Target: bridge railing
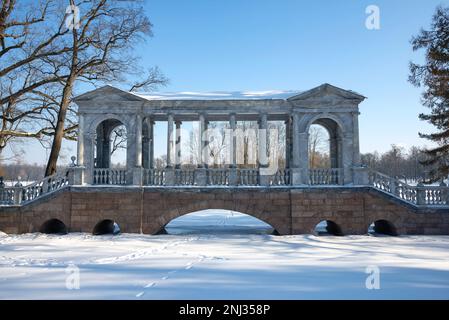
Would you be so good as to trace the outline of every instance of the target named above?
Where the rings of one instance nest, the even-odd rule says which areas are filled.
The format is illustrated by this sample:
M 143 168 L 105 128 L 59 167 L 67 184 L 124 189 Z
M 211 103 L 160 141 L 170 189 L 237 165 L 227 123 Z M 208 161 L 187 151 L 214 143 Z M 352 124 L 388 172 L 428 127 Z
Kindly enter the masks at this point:
M 309 185 L 336 185 L 343 184 L 343 169 L 339 168 L 319 168 L 315 169 L 309 169 Z
M 15 201 L 14 202 L 16 192 L 20 192 L 21 190 L 21 188 L 11 187 L 0 187 L 0 205 L 13 205 Z
M 161 186 L 165 185 L 165 170 L 161 169 L 145 169 L 144 172 L 144 177 L 143 181 L 144 185 L 155 186 Z
M 260 185 L 259 174 L 259 170 L 257 169 L 237 169 L 238 185 L 245 186 L 256 186 Z
M 210 185 L 225 186 L 229 185 L 230 171 L 229 169 L 222 169 L 210 168 L 208 169 L 207 170 L 207 184 Z
M 189 170 L 181 169 L 175 169 L 175 185 L 184 185 L 189 186 L 195 185 L 196 181 L 195 180 L 195 170 L 193 169 L 187 169 Z
M 369 176 L 369 184 L 375 188 L 395 196 L 407 202 L 415 205 L 434 206 L 449 205 L 449 188 L 444 184 L 438 186 L 430 185 L 432 186 L 420 184 L 412 186 L 398 179 L 378 172 L 370 169 Z
M 270 185 L 275 186 L 285 186 L 290 185 L 292 184 L 291 179 L 291 171 L 288 169 L 279 169 L 275 174 L 271 176 L 269 181 Z
M 126 169 L 101 168 L 94 168 L 93 173 L 93 184 L 96 185 L 125 185 L 126 183 Z
M 44 178 L 40 180 L 25 186 L 23 186 L 19 183 L 12 187 L 0 186 L 0 205 L 16 205 L 25 204 L 41 197 L 44 195 L 63 188 L 70 185 L 70 173 L 69 169 L 64 171 Z

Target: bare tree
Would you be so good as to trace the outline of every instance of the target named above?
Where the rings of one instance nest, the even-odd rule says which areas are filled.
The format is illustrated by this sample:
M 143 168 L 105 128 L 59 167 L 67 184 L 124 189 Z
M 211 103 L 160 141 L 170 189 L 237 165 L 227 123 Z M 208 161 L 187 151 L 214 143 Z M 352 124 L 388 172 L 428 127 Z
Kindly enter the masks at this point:
M 134 53 L 134 46 L 141 41 L 143 37 L 151 35 L 151 23 L 141 7 L 129 2 L 121 2 L 102 0 L 92 2 L 69 0 L 69 5 L 77 7 L 82 14 L 78 24 L 75 20 L 71 29 L 70 51 L 59 56 L 51 61 L 66 69 L 68 75 L 63 84 L 62 95 L 60 101 L 54 136 L 50 154 L 45 174 L 47 176 L 55 173 L 58 158 L 64 133 L 67 111 L 70 105 L 76 81 L 115 82 L 113 81 L 124 82 L 131 75 L 136 77 L 142 73 L 138 65 L 138 60 Z M 162 77 L 158 69 L 150 69 L 144 79 L 136 82 L 130 89 L 145 88 L 166 83 L 166 79 Z
M 18 3 L 14 0 L 3 0 L 0 11 L 0 104 L 2 108 L 0 130 L 0 154 L 10 141 L 23 138 L 40 138 L 51 134 L 51 128 L 46 120 L 50 119 L 54 102 L 51 91 L 66 77 L 53 67 L 46 64 L 45 60 L 59 55 L 69 50 L 62 40 L 68 33 L 63 23 L 55 24 L 55 18 L 58 14 L 57 1 L 49 0 L 42 0 L 34 2 Z
M 128 85 L 132 90 L 151 89 L 168 81 L 157 68 L 151 68 L 143 72 L 133 51 L 134 47 L 146 37 L 151 36 L 151 25 L 143 10 L 137 3 L 108 0 L 87 1 L 81 0 L 40 0 L 33 2 L 20 3 L 15 0 L 3 0 L 0 10 L 0 103 L 2 110 L 0 126 L 0 153 L 11 142 L 27 138 L 37 139 L 46 147 L 51 147 L 50 156 L 46 171 L 47 176 L 55 172 L 63 138 L 76 140 L 76 110 L 71 100 L 78 82 L 88 82 L 96 85 L 118 82 Z

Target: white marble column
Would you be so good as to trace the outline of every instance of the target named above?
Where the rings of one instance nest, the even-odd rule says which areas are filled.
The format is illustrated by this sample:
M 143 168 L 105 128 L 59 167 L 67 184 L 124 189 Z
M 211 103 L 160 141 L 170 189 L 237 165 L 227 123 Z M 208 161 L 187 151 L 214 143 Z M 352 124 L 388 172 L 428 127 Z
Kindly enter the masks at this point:
M 172 113 L 168 115 L 167 126 L 167 168 L 171 168 L 172 166 L 172 159 L 173 141 L 173 125 L 174 121 Z
M 180 169 L 181 163 L 181 121 L 177 120 L 176 122 L 175 120 L 176 131 L 175 150 L 175 167 Z
M 96 135 L 95 133 L 91 133 L 90 132 L 84 134 L 84 165 L 86 169 L 85 172 L 85 181 L 88 185 L 93 183 L 93 171 L 95 166 L 94 165 L 95 160 L 94 157 L 94 152 Z
M 352 173 L 353 165 L 353 138 L 352 134 L 347 133 L 343 136 L 342 141 L 342 162 L 344 172 L 343 173 L 344 179 L 343 183 L 346 184 L 351 183 L 353 180 L 353 171 Z
M 356 111 L 352 113 L 353 119 L 353 166 L 357 167 L 361 165 L 360 149 L 359 142 L 359 126 L 358 119 L 359 113 L 360 112 Z
M 135 167 L 139 167 L 138 168 L 142 167 L 142 116 L 138 114 L 137 116 L 136 114 L 136 120 L 135 126 L 136 124 L 135 131 Z
M 199 122 L 198 143 L 198 148 L 199 167 L 206 167 L 207 165 L 207 157 L 208 155 L 206 146 L 206 140 L 207 122 L 204 114 L 200 114 L 199 117 Z
M 230 143 L 230 151 L 229 149 L 231 165 L 229 166 L 232 168 L 236 168 L 237 157 L 236 142 L 236 135 L 235 137 L 236 131 L 235 133 L 236 127 L 236 115 L 237 114 L 233 113 L 230 116 L 230 120 L 229 120 L 231 132 Z
M 77 150 L 77 165 L 79 166 L 83 166 L 84 164 L 84 117 L 81 113 L 78 117 L 79 118 L 78 123 L 78 131 Z
M 267 147 L 268 123 L 267 118 L 267 114 L 263 112 L 260 116 L 259 121 L 258 145 L 258 149 L 259 167 L 268 167 Z
M 291 134 L 292 128 L 291 117 L 289 116 L 287 120 L 285 122 L 285 168 L 288 169 L 291 167 L 291 161 L 292 149 L 291 151 L 292 138 Z
M 300 165 L 299 160 L 300 145 L 299 144 L 299 124 L 300 118 L 298 113 L 293 113 L 292 120 L 292 150 L 293 154 L 292 161 L 293 159 L 292 168 L 299 168 Z
M 148 126 L 149 142 L 149 167 L 150 169 L 154 169 L 154 127 L 155 123 L 154 121 L 150 119 L 148 122 Z
M 308 152 L 309 134 L 308 132 L 301 132 L 298 134 L 299 146 L 299 166 L 301 174 L 301 184 L 308 184 L 309 182 L 309 156 Z

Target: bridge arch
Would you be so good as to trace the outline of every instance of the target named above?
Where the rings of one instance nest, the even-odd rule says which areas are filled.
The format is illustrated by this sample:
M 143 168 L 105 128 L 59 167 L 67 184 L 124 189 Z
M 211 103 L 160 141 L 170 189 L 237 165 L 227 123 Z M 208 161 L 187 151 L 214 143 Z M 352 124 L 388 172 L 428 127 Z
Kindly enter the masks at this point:
M 94 235 L 101 235 L 112 234 L 114 235 L 120 233 L 120 228 L 119 226 L 114 220 L 110 219 L 103 219 L 98 222 L 94 227 L 92 233 Z
M 171 200 L 165 200 L 165 207 L 153 210 L 149 208 L 143 210 L 149 210 L 144 213 L 144 220 L 143 229 L 144 233 L 156 234 L 160 231 L 164 229 L 169 222 L 177 218 L 190 213 L 206 210 L 228 210 L 246 214 L 262 221 L 270 225 L 279 235 L 291 234 L 291 222 L 290 211 L 288 207 L 284 208 L 277 206 L 277 213 L 275 206 L 266 205 L 270 200 L 268 196 L 263 199 L 242 200 L 232 199 L 232 193 L 228 193 L 224 195 L 225 200 L 203 200 L 195 199 L 195 195 L 185 195 L 189 200 L 172 200 L 176 203 L 168 204 Z M 200 195 L 200 197 L 205 197 L 205 195 Z
M 47 234 L 66 234 L 68 233 L 68 229 L 65 223 L 58 219 L 53 218 L 46 221 L 40 226 L 39 231 L 39 232 Z
M 385 219 L 378 219 L 369 224 L 368 228 L 368 233 L 381 234 L 383 235 L 398 236 L 399 234 L 396 227 L 394 223 L 389 220 Z
M 316 235 L 324 235 L 343 236 L 344 234 L 341 227 L 341 224 L 338 223 L 332 220 L 322 220 L 315 224 L 314 231 L 313 233 Z
M 167 233 L 171 234 L 198 233 L 221 233 L 221 232 L 233 234 L 247 233 L 252 234 L 269 234 L 278 235 L 278 233 L 272 225 L 262 220 L 251 215 L 233 210 L 213 209 L 208 209 L 206 210 L 202 210 L 183 213 L 176 218 L 169 221 L 159 233 L 162 234 Z

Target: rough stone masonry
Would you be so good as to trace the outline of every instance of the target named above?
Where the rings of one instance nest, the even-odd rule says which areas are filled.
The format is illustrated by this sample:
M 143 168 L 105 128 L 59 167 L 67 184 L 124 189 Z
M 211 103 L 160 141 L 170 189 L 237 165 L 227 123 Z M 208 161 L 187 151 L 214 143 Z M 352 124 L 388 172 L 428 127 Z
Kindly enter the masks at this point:
M 399 234 L 406 235 L 418 234 L 437 235 L 449 235 L 449 216 L 446 209 L 415 207 L 371 187 L 332 187 L 246 188 L 222 188 L 206 187 L 190 188 L 162 187 L 158 188 L 105 186 L 97 187 L 88 186 L 82 187 L 70 186 L 45 196 L 27 205 L 4 207 L 0 209 L 0 231 L 13 234 L 39 231 L 43 224 L 52 219 L 57 219 L 63 222 L 70 232 L 92 232 L 96 224 L 106 219 L 114 220 L 124 233 L 135 233 L 156 234 L 173 219 L 192 212 L 208 209 L 226 209 L 248 214 L 268 223 L 281 235 L 298 234 L 311 234 L 319 222 L 324 220 L 333 222 L 340 228 L 343 235 L 356 234 L 366 234 L 371 223 L 382 220 L 391 223 Z

